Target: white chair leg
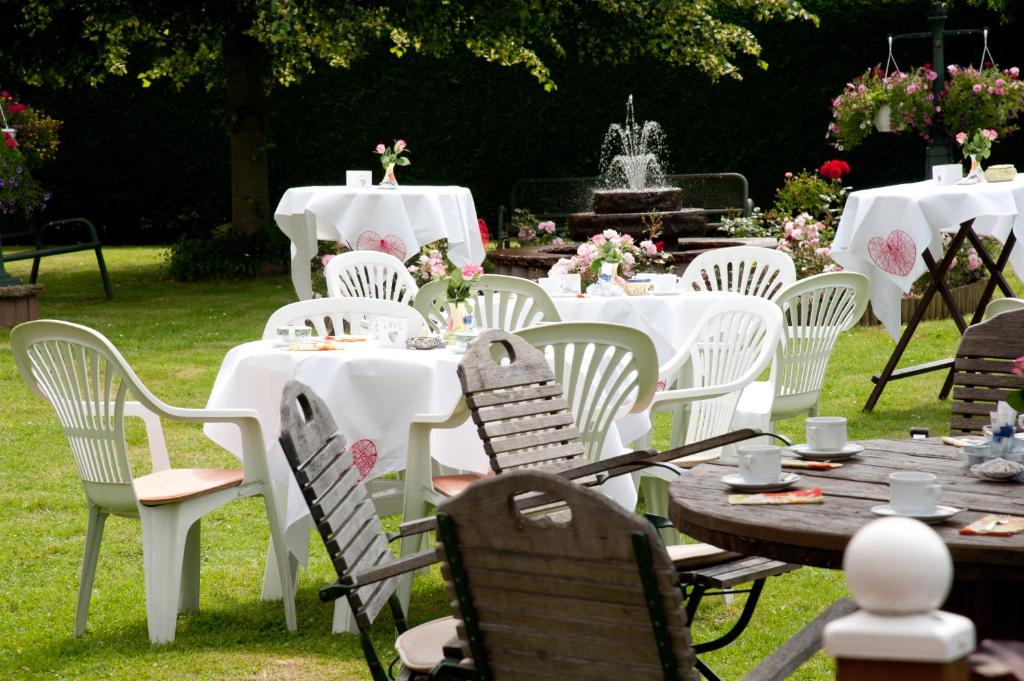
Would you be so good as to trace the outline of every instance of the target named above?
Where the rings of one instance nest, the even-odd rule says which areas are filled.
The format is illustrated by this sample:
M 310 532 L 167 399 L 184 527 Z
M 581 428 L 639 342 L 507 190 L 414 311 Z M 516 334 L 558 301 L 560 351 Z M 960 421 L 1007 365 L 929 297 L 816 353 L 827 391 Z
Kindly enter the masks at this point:
M 76 637 L 82 636 L 85 632 L 89 606 L 101 541 L 104 527 L 108 514 L 102 511 L 95 505 L 90 503 L 88 507 L 88 517 L 83 560 L 79 585 L 75 627 L 74 633 Z
M 196 520 L 189 529 L 186 536 L 183 554 L 183 560 L 178 608 L 178 613 L 199 611 L 200 575 L 201 520 Z
M 263 496 L 271 531 L 271 547 L 274 555 L 285 612 L 287 629 L 294 632 L 297 628 L 297 620 L 295 606 L 295 577 L 297 570 L 297 562 L 293 565 L 294 558 L 290 554 L 285 536 L 283 518 L 276 502 L 277 494 L 271 488 L 276 484 L 272 481 L 267 481 Z M 284 498 L 283 492 L 280 498 Z M 308 528 L 306 532 L 308 538 Z
M 150 642 L 155 643 L 167 643 L 174 641 L 185 544 L 188 528 L 180 526 L 180 509 L 176 503 L 165 506 L 142 510 L 143 555 L 147 617 Z
M 309 534 L 313 526 L 313 520 L 307 515 L 286 528 L 284 533 L 285 537 L 285 543 L 288 549 L 288 563 L 290 571 L 290 580 L 293 590 L 293 598 L 297 589 L 297 576 L 300 563 L 306 563 L 308 556 Z M 272 536 L 268 544 L 264 578 L 261 593 L 261 600 L 270 601 L 282 600 L 281 580 L 277 564 L 275 545 Z M 302 553 L 301 558 L 296 552 Z
M 664 517 L 668 516 L 669 505 L 668 498 L 668 482 L 664 480 L 650 476 L 643 476 L 641 480 L 641 487 L 647 512 Z M 659 532 L 666 545 L 679 543 L 679 535 L 677 531 L 671 528 L 663 528 Z
M 430 425 L 413 423 L 410 429 L 410 437 L 406 468 L 402 521 L 407 522 L 428 516 L 430 508 L 427 497 L 427 490 L 431 483 L 432 466 L 429 452 Z M 413 575 L 409 574 L 402 577 L 396 592 L 404 610 L 408 612 L 411 595 Z M 421 550 L 425 537 L 417 535 L 400 539 L 400 555 L 407 556 Z

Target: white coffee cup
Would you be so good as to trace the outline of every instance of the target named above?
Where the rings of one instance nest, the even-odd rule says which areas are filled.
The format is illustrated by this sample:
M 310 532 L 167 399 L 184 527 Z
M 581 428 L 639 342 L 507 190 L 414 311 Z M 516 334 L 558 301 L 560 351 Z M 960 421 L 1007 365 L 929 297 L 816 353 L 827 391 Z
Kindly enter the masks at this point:
M 843 417 L 830 417 L 820 416 L 818 417 L 810 417 L 805 420 L 806 438 L 807 448 L 813 452 L 841 452 L 847 444 L 847 419 Z
M 372 185 L 372 171 L 348 170 L 350 171 L 346 171 L 346 187 L 368 187 Z
M 670 273 L 661 273 L 653 275 L 654 291 L 664 292 L 676 290 L 678 287 L 679 277 Z
M 285 325 L 276 327 L 278 338 L 282 341 L 290 341 L 307 340 L 312 337 L 312 329 L 304 325 Z
M 943 164 L 932 167 L 933 180 L 941 185 L 953 185 L 963 177 L 963 167 L 959 164 Z
M 569 294 L 580 294 L 582 285 L 580 273 L 569 273 L 571 274 L 560 275 L 555 278 L 561 282 L 562 289 Z
M 737 446 L 737 456 L 739 468 L 739 473 L 744 482 L 751 483 L 767 483 L 779 481 L 781 475 L 781 460 L 782 452 L 780 447 L 772 445 L 760 445 L 753 444 Z
M 888 477 L 890 488 L 890 505 L 896 513 L 911 514 L 926 514 L 934 511 L 941 491 L 941 485 L 937 483 L 937 476 L 932 473 L 909 471 L 892 472 Z
M 544 291 L 550 295 L 563 295 L 565 292 L 563 288 L 563 282 L 561 278 L 545 277 L 538 278 L 538 283 Z

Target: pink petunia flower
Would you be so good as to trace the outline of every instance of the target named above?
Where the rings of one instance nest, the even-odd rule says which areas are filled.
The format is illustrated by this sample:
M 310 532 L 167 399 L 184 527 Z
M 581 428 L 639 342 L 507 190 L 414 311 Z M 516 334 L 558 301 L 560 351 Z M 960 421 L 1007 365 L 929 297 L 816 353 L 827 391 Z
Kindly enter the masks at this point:
M 552 221 L 542 221 L 537 226 L 538 231 L 543 232 L 550 234 L 554 234 L 556 229 L 556 224 Z
M 980 93 L 981 92 L 983 88 L 982 88 L 981 84 L 974 84 L 972 87 L 972 91 L 976 94 Z

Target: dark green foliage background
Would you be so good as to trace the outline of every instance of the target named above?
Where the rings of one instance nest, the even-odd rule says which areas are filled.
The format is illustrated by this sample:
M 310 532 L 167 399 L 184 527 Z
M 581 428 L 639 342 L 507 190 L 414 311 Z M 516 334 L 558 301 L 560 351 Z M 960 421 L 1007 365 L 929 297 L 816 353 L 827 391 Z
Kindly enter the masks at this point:
M 784 172 L 816 167 L 831 157 L 845 158 L 854 170 L 847 183 L 859 188 L 923 178 L 925 144 L 915 137 L 875 135 L 851 153 L 835 152 L 823 139 L 830 116 L 830 100 L 850 78 L 885 58 L 886 34 L 927 30 L 925 0 L 903 3 L 814 1 L 804 3 L 821 17 L 820 29 L 806 24 L 754 26 L 771 68 L 762 72 L 745 59 L 744 81 L 712 83 L 694 71 L 649 62 L 607 67 L 549 58 L 559 90 L 546 94 L 525 71 L 484 63 L 464 54 L 440 61 L 410 55 L 398 60 L 383 49 L 344 72 L 324 67 L 295 87 L 275 89 L 268 101 L 272 202 L 289 186 L 343 183 L 345 169 L 369 168 L 381 174 L 372 146 L 401 137 L 409 140 L 414 165 L 399 169 L 399 182 L 462 185 L 472 188 L 479 214 L 492 225 L 516 178 L 596 174 L 601 140 L 609 123 L 622 120 L 627 94 L 634 93 L 638 118 L 660 121 L 667 134 L 672 172 L 739 171 L 748 177 L 756 203 L 767 205 Z M 42 177 L 57 199 L 50 215 L 87 215 L 105 227 L 108 241 L 133 243 L 170 240 L 226 222 L 229 211 L 228 151 L 221 92 L 195 86 L 179 92 L 163 82 L 146 89 L 130 78 L 110 78 L 102 87 L 31 91 L 0 80 L 32 104 L 66 121 L 60 158 Z M 951 14 L 946 28 L 991 26 L 990 45 L 1001 66 L 1024 65 L 1020 23 L 1002 27 L 991 14 L 959 6 Z M 947 44 L 947 63 L 979 60 L 981 37 L 951 38 Z M 929 40 L 897 42 L 897 60 L 905 68 L 931 61 Z M 1024 134 L 996 144 L 990 163 L 1013 162 L 1024 168 Z

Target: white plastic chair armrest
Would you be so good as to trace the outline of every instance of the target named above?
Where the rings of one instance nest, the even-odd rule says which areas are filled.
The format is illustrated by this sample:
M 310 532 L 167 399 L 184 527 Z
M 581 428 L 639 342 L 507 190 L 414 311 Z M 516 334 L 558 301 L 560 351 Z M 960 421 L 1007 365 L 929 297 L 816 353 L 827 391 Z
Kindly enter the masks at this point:
M 721 397 L 742 390 L 745 386 L 747 381 L 735 381 L 728 384 L 697 388 L 686 388 L 667 390 L 656 393 L 650 406 L 651 410 L 668 404 L 685 403 Z
M 457 427 L 463 423 L 469 418 L 470 414 L 464 397 L 460 396 L 458 402 L 449 413 L 419 414 L 415 415 L 412 420 L 412 426 L 423 425 L 445 429 Z
M 158 414 L 151 411 L 138 401 L 126 401 L 124 405 L 124 416 L 129 417 L 140 418 L 144 424 L 151 457 L 152 471 L 156 472 L 170 469 L 169 456 L 161 420 Z

